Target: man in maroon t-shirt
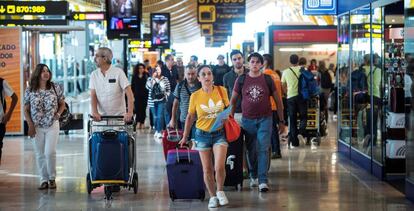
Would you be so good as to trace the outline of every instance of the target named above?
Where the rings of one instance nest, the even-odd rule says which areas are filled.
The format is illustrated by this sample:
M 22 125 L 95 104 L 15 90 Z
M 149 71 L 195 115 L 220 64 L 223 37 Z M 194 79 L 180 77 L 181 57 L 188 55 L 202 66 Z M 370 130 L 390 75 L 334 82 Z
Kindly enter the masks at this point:
M 260 71 L 263 65 L 263 57 L 258 53 L 252 53 L 248 58 L 250 70 L 248 73 L 238 77 L 234 87 L 231 100 L 232 110 L 232 114 L 234 114 L 236 102 L 240 94 L 242 98 L 242 126 L 251 137 L 254 137 L 247 145 L 249 165 L 250 187 L 256 187 L 259 183 L 259 191 L 264 192 L 269 190 L 267 177 L 269 149 L 271 140 L 272 126 L 272 113 L 270 100 L 270 96 L 274 97 L 278 109 L 277 111 L 279 119 L 283 120 L 283 105 L 272 79 L 266 79 L 264 74 Z M 279 125 L 279 131 L 284 131 L 285 127 L 284 122 L 280 120 Z

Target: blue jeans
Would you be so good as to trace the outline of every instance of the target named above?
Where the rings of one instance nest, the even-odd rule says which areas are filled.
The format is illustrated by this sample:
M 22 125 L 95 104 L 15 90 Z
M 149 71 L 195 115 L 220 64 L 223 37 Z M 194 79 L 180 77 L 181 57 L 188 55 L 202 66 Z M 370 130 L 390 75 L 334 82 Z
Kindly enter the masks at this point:
M 161 132 L 164 128 L 167 123 L 167 121 L 165 113 L 165 102 L 154 102 L 154 107 L 151 108 L 152 110 L 155 127 L 156 132 Z
M 166 124 L 168 124 L 169 123 L 172 116 L 172 112 L 173 102 L 175 98 L 176 97 L 172 94 L 171 94 L 164 100 L 166 100 L 164 108 L 166 109 L 164 111 Z M 179 118 L 179 115 L 178 116 Z
M 250 175 L 250 178 L 258 178 L 259 184 L 268 183 L 267 175 L 268 171 L 269 159 L 268 161 L 269 153 L 269 148 L 271 143 L 272 125 L 272 116 L 254 119 L 242 118 L 242 126 L 251 138 L 251 139 L 246 145 L 248 153 L 248 166 Z

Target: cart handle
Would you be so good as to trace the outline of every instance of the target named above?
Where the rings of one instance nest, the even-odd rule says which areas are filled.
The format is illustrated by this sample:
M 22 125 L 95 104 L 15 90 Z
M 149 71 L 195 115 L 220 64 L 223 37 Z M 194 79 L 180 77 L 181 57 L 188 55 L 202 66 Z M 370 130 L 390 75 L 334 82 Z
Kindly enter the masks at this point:
M 124 117 L 125 116 L 117 115 L 105 115 L 101 116 L 102 121 L 104 119 L 108 120 L 111 119 L 123 119 Z M 126 125 L 133 125 L 134 123 L 134 119 L 133 119 L 129 122 L 125 122 Z M 89 113 L 89 118 L 91 119 L 95 118 L 90 114 Z
M 123 119 L 124 117 L 125 116 L 117 115 L 105 115 L 100 117 L 102 118 L 100 119 Z M 89 118 L 94 118 L 93 115 L 89 114 Z

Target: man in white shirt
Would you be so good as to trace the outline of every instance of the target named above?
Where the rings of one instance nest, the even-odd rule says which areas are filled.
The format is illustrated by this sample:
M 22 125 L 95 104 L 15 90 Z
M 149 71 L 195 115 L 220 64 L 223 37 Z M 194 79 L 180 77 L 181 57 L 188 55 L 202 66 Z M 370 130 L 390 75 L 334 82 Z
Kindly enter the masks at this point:
M 2 153 L 3 143 L 3 139 L 5 135 L 6 130 L 6 126 L 11 117 L 12 114 L 15 107 L 17 103 L 18 99 L 17 95 L 15 94 L 13 90 L 7 82 L 7 81 L 2 78 L 0 78 L 0 128 L 0 165 L 1 163 Z M 4 106 L 5 100 L 3 99 L 7 96 L 10 96 L 12 100 L 11 105 L 9 109 L 7 109 L 5 105 Z
M 133 112 L 134 99 L 130 84 L 124 72 L 120 69 L 111 65 L 111 63 L 113 56 L 112 52 L 109 48 L 103 47 L 98 49 L 97 53 L 95 55 L 95 62 L 97 65 L 98 69 L 92 72 L 89 85 L 91 97 L 91 103 L 92 115 L 95 121 L 101 121 L 101 115 L 124 115 L 124 121 L 128 122 L 132 120 Z M 125 100 L 125 93 L 127 97 L 128 107 L 126 107 Z

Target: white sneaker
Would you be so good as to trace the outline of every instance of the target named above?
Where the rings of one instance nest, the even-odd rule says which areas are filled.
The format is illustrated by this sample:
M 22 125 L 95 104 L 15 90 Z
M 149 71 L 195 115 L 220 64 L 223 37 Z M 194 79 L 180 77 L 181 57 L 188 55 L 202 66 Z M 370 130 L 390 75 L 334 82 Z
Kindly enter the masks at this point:
M 269 188 L 267 184 L 265 183 L 261 183 L 259 186 L 259 191 L 261 192 L 265 192 L 269 191 Z
M 299 143 L 302 143 L 304 146 L 306 143 L 306 141 L 304 137 L 302 136 L 304 135 L 298 134 L 297 137 L 299 139 Z
M 257 187 L 258 185 L 258 179 L 257 178 L 255 179 L 251 178 L 250 181 L 250 187 Z
M 334 120 L 332 121 L 337 121 L 337 115 L 333 115 L 332 119 Z
M 217 197 L 220 205 L 223 206 L 228 204 L 229 202 L 224 192 L 225 191 L 218 191 L 217 193 Z
M 217 197 L 212 197 L 209 199 L 208 208 L 217 208 L 218 206 L 218 202 L 219 204 Z

